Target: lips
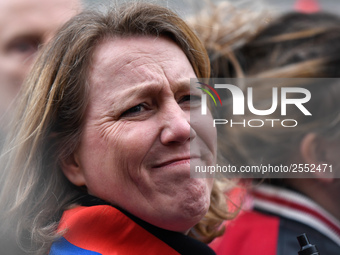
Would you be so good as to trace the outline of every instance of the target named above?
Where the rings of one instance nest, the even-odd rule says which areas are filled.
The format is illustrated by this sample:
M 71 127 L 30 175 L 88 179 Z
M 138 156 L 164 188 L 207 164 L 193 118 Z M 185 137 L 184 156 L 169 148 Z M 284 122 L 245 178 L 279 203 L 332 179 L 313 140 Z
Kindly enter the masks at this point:
M 186 157 L 181 157 L 170 159 L 160 163 L 155 163 L 157 164 L 152 167 L 154 168 L 158 168 L 165 167 L 171 165 L 185 164 L 189 164 L 191 159 L 195 158 L 199 158 L 196 156 L 184 156 Z

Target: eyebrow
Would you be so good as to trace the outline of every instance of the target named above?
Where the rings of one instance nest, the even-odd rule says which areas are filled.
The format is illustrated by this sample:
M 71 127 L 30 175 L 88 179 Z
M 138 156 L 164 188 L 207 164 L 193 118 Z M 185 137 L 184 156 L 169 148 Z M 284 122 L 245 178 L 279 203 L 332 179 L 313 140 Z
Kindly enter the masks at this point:
M 132 85 L 130 88 L 124 89 L 123 94 L 139 94 L 141 97 L 146 96 L 152 94 L 158 94 L 166 85 L 159 83 L 155 82 L 147 82 L 142 84 L 136 85 Z M 170 84 L 170 87 L 171 91 L 175 93 L 190 90 L 191 87 L 190 82 L 190 78 L 186 79 L 184 79 L 179 81 L 175 83 Z
M 110 112 L 110 115 L 116 115 L 120 107 L 124 108 L 128 104 L 132 101 L 129 100 L 134 100 L 139 98 L 143 98 L 156 95 L 160 93 L 165 86 L 159 83 L 147 82 L 146 83 L 137 85 L 133 85 L 129 88 L 125 89 L 118 94 L 116 98 L 119 96 L 120 100 L 115 100 L 111 103 L 112 109 Z M 184 79 L 176 83 L 177 84 L 169 85 L 172 87 L 171 91 L 175 94 L 178 93 L 182 93 L 186 91 L 190 92 L 190 78 Z M 174 91 L 173 87 L 175 87 L 175 91 Z

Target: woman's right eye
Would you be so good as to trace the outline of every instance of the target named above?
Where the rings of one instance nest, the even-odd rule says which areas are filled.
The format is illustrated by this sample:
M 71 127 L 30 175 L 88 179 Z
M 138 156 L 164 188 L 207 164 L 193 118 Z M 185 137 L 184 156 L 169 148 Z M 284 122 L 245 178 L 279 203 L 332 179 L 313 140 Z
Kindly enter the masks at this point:
M 120 117 L 129 117 L 138 115 L 139 113 L 145 111 L 146 109 L 145 105 L 143 104 L 139 104 L 123 112 Z

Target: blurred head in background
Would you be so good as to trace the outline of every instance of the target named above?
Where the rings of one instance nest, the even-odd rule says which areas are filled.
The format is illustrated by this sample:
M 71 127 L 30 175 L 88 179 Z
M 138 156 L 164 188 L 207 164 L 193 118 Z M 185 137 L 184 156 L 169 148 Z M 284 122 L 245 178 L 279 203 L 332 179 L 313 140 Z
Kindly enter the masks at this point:
M 287 113 L 286 118 L 295 119 L 299 124 L 293 128 L 287 128 L 280 125 L 273 127 L 270 122 L 258 129 L 246 127 L 226 129 L 228 140 L 224 148 L 226 156 L 237 164 L 258 165 L 262 164 L 285 165 L 296 163 L 313 165 L 327 164 L 333 166 L 333 174 L 320 173 L 301 179 L 271 179 L 267 181 L 273 184 L 283 186 L 297 190 L 313 199 L 335 217 L 340 219 L 340 208 L 337 202 L 337 195 L 340 189 L 340 182 L 335 173 L 340 170 L 340 162 L 337 155 L 340 149 L 340 121 L 339 108 L 340 85 L 337 79 L 318 82 L 317 78 L 339 78 L 340 52 L 340 20 L 338 16 L 326 13 L 305 14 L 299 13 L 289 13 L 273 20 L 269 25 L 261 29 L 242 46 L 234 51 L 235 57 L 242 72 L 242 76 L 248 78 L 262 78 L 261 84 L 251 84 L 254 90 L 253 99 L 258 105 L 257 109 L 269 109 L 272 101 L 272 91 L 273 83 L 265 82 L 265 78 L 312 78 L 308 82 L 296 84 L 296 80 L 291 79 L 291 83 L 275 84 L 279 91 L 283 87 L 302 87 L 311 92 L 311 99 L 304 105 L 313 116 L 305 116 L 296 108 Z M 239 72 L 228 56 L 220 54 L 219 58 L 228 68 L 216 68 L 215 73 L 219 77 L 227 77 L 227 72 L 235 77 L 240 77 Z M 270 119 L 283 119 L 279 110 L 270 115 Z M 254 119 L 253 115 L 246 113 L 241 119 Z M 256 119 L 268 120 L 269 116 L 256 116 Z M 212 61 L 212 65 L 218 66 L 221 62 Z
M 81 0 L 2 0 L 0 3 L 0 127 L 3 129 L 11 115 L 10 109 L 14 106 L 14 100 L 24 80 L 30 69 L 39 49 L 51 39 L 58 29 L 68 20 L 81 10 Z

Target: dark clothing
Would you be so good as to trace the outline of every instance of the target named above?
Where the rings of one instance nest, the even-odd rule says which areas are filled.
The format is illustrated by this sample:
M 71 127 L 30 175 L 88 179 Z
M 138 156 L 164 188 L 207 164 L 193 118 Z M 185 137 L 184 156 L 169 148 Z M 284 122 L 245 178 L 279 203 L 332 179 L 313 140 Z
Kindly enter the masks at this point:
M 183 234 L 158 228 L 146 222 L 141 220 L 130 214 L 105 203 L 101 204 L 100 200 L 93 199 L 83 202 L 83 206 L 79 206 L 65 211 L 59 224 L 58 231 L 66 231 L 62 238 L 52 244 L 50 255 L 72 255 L 76 254 L 87 255 L 112 255 L 117 254 L 121 255 L 130 254 L 163 254 L 167 255 L 190 254 L 214 255 L 215 253 L 205 244 Z
M 218 255 L 246 255 L 250 254 L 255 255 L 297 255 L 300 248 L 296 237 L 305 232 L 311 243 L 317 246 L 320 255 L 340 255 L 340 222 L 310 199 L 296 192 L 289 190 L 272 186 L 260 185 L 252 191 L 252 200 L 253 206 L 252 210 L 242 212 L 234 221 L 230 222 L 224 235 L 221 239 L 215 241 L 213 248 Z

